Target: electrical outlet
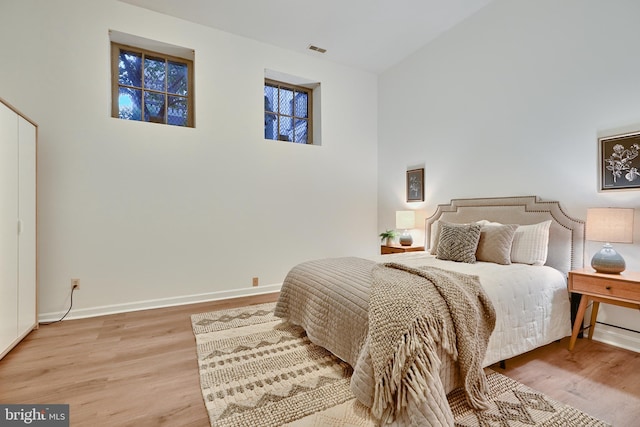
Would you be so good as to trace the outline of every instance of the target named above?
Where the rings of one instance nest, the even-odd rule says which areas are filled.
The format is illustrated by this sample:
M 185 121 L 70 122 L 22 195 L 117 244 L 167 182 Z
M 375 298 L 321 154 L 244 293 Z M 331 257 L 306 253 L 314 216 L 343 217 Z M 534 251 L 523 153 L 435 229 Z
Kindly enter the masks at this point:
M 259 278 L 257 277 L 253 277 L 252 281 L 252 285 L 255 287 L 259 285 Z
M 80 289 L 80 279 L 76 278 L 72 278 L 71 281 L 71 289 Z

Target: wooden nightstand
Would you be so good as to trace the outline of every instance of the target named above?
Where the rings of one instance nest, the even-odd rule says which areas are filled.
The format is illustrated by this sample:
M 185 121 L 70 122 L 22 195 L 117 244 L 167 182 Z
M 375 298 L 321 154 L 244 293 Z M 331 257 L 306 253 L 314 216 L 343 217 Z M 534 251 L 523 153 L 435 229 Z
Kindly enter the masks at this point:
M 383 255 L 388 254 L 399 253 L 419 251 L 423 251 L 425 250 L 424 246 L 411 246 L 391 245 L 381 245 L 381 254 Z
M 636 309 L 640 309 L 640 272 L 627 272 L 620 274 L 605 274 L 597 273 L 589 268 L 569 271 L 568 284 L 569 291 L 581 295 L 581 299 L 574 324 L 568 350 L 573 350 L 577 337 L 581 330 L 585 312 L 589 302 L 593 301 L 592 313 L 589 328 L 588 338 L 592 339 L 600 302 Z

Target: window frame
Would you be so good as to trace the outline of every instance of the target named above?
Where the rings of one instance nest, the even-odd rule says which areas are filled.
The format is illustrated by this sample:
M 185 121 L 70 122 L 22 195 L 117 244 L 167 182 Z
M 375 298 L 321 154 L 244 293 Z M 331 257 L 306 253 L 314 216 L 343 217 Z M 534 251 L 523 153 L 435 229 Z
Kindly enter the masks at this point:
M 268 78 L 264 78 L 263 92 L 264 94 L 264 86 L 275 86 L 279 90 L 284 88 L 289 90 L 306 93 L 307 97 L 307 117 L 291 116 L 281 113 L 278 105 L 278 111 L 268 111 L 265 107 L 263 117 L 267 114 L 276 114 L 278 123 L 275 128 L 279 129 L 280 116 L 289 117 L 294 120 L 299 119 L 307 121 L 307 140 L 305 144 L 294 141 L 285 141 L 297 144 L 308 145 L 314 145 L 313 140 L 313 93 L 314 89 L 312 88 L 306 87 Z M 282 141 L 279 139 L 264 139 L 274 141 Z
M 142 90 L 142 104 L 143 117 L 139 120 L 129 120 L 150 123 L 156 123 L 178 127 L 187 127 L 194 128 L 195 124 L 194 97 L 194 61 L 190 59 L 175 56 L 151 50 L 111 41 L 111 75 L 112 101 L 111 116 L 115 118 L 119 118 L 119 87 L 126 87 Z M 157 59 L 185 64 L 187 67 L 187 96 L 177 95 L 186 98 L 187 102 L 187 121 L 185 126 L 175 125 L 167 123 L 166 121 L 161 123 L 144 119 L 144 92 L 159 93 L 165 96 L 177 96 L 175 94 L 171 94 L 165 91 L 160 91 L 148 89 L 144 87 L 144 67 L 142 71 L 141 87 L 137 87 L 124 85 L 120 85 L 119 78 L 119 68 L 120 52 L 123 50 L 141 54 L 143 65 L 145 56 Z M 168 120 L 168 114 L 165 113 L 165 120 Z

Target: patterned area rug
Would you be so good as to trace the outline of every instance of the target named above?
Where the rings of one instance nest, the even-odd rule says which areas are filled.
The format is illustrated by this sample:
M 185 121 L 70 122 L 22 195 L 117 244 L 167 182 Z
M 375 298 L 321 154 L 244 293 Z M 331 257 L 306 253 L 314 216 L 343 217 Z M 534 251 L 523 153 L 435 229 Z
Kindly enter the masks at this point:
M 274 302 L 235 309 L 192 315 L 192 324 L 196 339 L 202 392 L 212 426 L 247 427 L 270 426 L 309 427 L 376 426 L 368 413 L 368 409 L 356 401 L 349 389 L 349 382 L 352 371 L 348 365 L 324 349 L 311 343 L 302 329 L 283 323 L 273 315 Z M 605 426 L 609 425 L 491 370 L 487 371 L 491 392 L 492 408 L 482 412 L 472 410 L 466 403 L 462 390 L 455 390 L 447 396 L 458 427 L 499 427 Z

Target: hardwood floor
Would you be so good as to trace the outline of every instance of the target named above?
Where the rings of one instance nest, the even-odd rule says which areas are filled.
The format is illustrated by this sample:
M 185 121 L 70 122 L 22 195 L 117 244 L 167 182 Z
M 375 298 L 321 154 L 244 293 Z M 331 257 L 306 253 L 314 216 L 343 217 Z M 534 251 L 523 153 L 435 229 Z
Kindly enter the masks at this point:
M 277 299 L 277 293 L 260 296 L 142 311 L 68 321 L 41 327 L 29 336 L 0 361 L 0 402 L 4 404 L 15 403 L 70 404 L 71 426 L 210 426 L 200 389 L 194 336 L 191 327 L 190 314 L 273 301 Z
M 511 359 L 507 361 L 505 371 L 493 365 L 494 370 L 510 377 L 559 401 L 579 409 L 614 426 L 640 426 L 640 353 L 638 353 L 587 339 L 578 339 L 573 351 L 568 351 L 569 336 L 559 341 Z
M 69 321 L 42 327 L 32 333 L 0 362 L 0 403 L 69 403 L 72 426 L 209 426 L 208 418 L 202 399 L 196 360 L 195 340 L 191 329 L 190 314 L 277 300 L 276 294 L 142 311 Z M 507 361 L 507 370 L 494 369 L 552 397 L 617 426 L 637 425 L 640 418 L 640 354 L 624 350 L 593 341 L 579 340 L 573 352 L 569 352 L 568 338 Z

